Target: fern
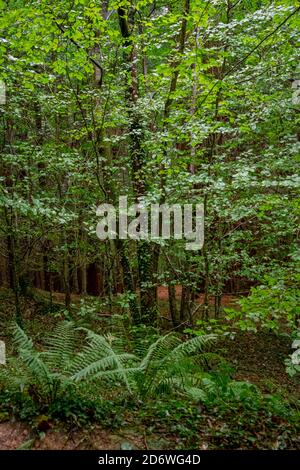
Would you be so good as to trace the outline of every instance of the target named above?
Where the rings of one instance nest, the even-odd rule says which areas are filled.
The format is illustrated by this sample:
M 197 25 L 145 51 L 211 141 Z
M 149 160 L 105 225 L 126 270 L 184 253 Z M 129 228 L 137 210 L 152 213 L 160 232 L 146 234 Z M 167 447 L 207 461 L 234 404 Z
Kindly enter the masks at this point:
M 33 343 L 31 339 L 29 338 L 28 337 L 21 327 L 20 327 L 16 324 L 13 328 L 13 343 L 19 351 L 20 350 L 34 351 Z
M 40 352 L 35 349 L 32 341 L 20 327 L 16 326 L 14 330 L 14 343 L 18 352 L 19 359 L 23 365 L 24 377 L 24 386 L 37 388 L 35 394 L 42 401 L 49 403 L 56 399 L 71 384 L 75 385 L 81 381 L 87 383 L 91 381 L 97 382 L 112 380 L 116 382 L 122 382 L 130 392 L 131 390 L 130 378 L 137 372 L 137 368 L 129 366 L 138 364 L 138 359 L 132 354 L 116 352 L 112 345 L 114 338 L 110 336 L 104 337 L 84 328 L 76 328 L 72 322 L 60 322 L 45 342 L 46 349 Z M 80 351 L 76 351 L 76 340 L 80 331 L 85 333 L 87 343 Z
M 35 398 L 39 398 L 42 401 L 49 403 L 56 399 L 57 395 L 70 383 L 60 367 L 62 360 L 62 356 L 63 352 L 62 343 L 64 339 L 64 333 L 66 325 L 60 325 L 60 331 L 57 330 L 57 345 L 53 340 L 49 351 L 40 352 L 35 349 L 32 341 L 17 324 L 14 329 L 14 338 L 13 342 L 18 352 L 19 358 L 24 367 L 23 372 L 23 387 L 30 387 L 34 390 Z
M 154 395 L 158 393 L 166 387 L 171 388 L 170 384 L 173 383 L 173 388 L 179 388 L 184 390 L 184 384 L 191 372 L 191 367 L 193 363 L 191 360 L 191 356 L 198 354 L 203 350 L 203 348 L 215 340 L 216 336 L 214 335 L 199 336 L 183 342 L 175 335 L 170 334 L 160 338 L 150 346 L 146 355 L 141 362 L 140 369 L 137 375 L 136 380 L 139 391 L 142 397 L 149 395 Z
M 77 356 L 74 361 L 73 366 L 75 372 L 72 376 L 73 380 L 78 381 L 84 379 L 100 379 L 117 377 L 123 381 L 129 391 L 131 391 L 131 388 L 128 377 L 127 364 L 131 362 L 136 362 L 137 358 L 133 354 L 125 353 L 120 354 L 114 351 L 112 344 L 114 338 L 110 336 L 109 338 L 97 334 L 87 329 L 81 329 L 87 333 L 88 344 Z
M 128 392 L 140 398 L 144 398 L 162 393 L 186 392 L 190 378 L 194 371 L 199 371 L 199 359 L 203 353 L 203 349 L 215 339 L 214 335 L 199 336 L 184 342 L 176 335 L 170 334 L 161 337 L 149 346 L 143 358 L 139 358 L 133 354 L 125 352 L 119 341 L 111 335 L 103 336 L 85 328 L 78 328 L 71 322 L 64 321 L 58 324 L 50 336 L 45 341 L 46 348 L 42 351 L 36 351 L 32 341 L 20 327 L 16 326 L 14 332 L 14 343 L 18 351 L 19 359 L 24 366 L 25 386 L 29 387 L 33 385 L 37 389 L 36 394 L 41 401 L 48 403 L 56 399 L 71 385 L 75 388 L 80 382 L 83 386 L 93 381 L 93 385 L 104 389 L 108 383 L 125 387 Z M 78 351 L 78 340 L 83 333 L 86 341 Z

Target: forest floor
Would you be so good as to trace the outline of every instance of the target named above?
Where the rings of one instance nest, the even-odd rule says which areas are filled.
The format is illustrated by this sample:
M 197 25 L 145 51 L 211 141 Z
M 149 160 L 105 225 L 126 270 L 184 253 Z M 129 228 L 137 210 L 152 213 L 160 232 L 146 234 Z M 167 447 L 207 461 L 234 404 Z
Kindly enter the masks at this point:
M 159 423 L 159 416 L 154 430 L 153 423 L 135 423 L 134 417 L 129 414 L 120 428 L 112 429 L 98 425 L 91 425 L 82 428 L 74 427 L 57 422 L 47 422 L 45 432 L 37 434 L 31 425 L 15 420 L 9 420 L 0 423 L 0 450 L 7 450 L 27 448 L 42 450 L 47 449 L 81 450 L 88 449 L 106 450 L 105 449 L 117 450 L 129 444 L 131 448 L 143 450 L 150 449 L 167 449 L 177 448 L 184 445 L 186 441 L 177 430 L 171 433 L 164 422 Z M 257 385 L 265 393 L 276 392 L 280 391 L 285 396 L 299 398 L 300 394 L 299 385 L 287 376 L 284 367 L 283 360 L 289 352 L 289 343 L 281 338 L 270 338 L 266 335 L 255 335 L 251 333 L 244 333 L 239 335 L 236 341 L 228 340 L 221 345 L 224 354 L 229 363 L 235 366 L 235 379 L 242 380 L 247 380 Z M 285 435 L 285 439 L 290 440 L 290 447 L 295 448 L 300 448 L 300 441 L 283 419 L 271 417 L 270 422 L 271 426 L 266 423 L 263 416 L 259 425 L 255 429 L 250 425 L 248 430 L 242 431 L 242 422 L 232 420 L 230 416 L 217 416 L 202 409 L 202 419 L 197 428 L 195 439 L 195 447 L 203 450 L 217 447 L 232 448 L 249 448 L 244 441 L 251 438 L 256 439 L 257 448 L 280 448 L 280 436 Z M 232 443 L 231 432 L 234 436 L 234 440 L 240 439 L 240 447 Z M 230 433 L 224 432 L 232 426 Z M 239 432 L 244 432 L 244 435 L 239 437 Z
M 291 352 L 290 347 L 290 341 L 288 337 L 262 332 L 241 332 L 232 340 L 228 339 L 219 346 L 223 348 L 223 356 L 234 367 L 235 371 L 234 378 L 237 380 L 246 380 L 257 385 L 264 392 L 271 392 L 279 389 L 283 392 L 294 394 L 300 397 L 300 389 L 298 384 L 287 375 L 285 368 L 284 361 Z
M 208 409 L 204 406 L 199 406 L 197 411 L 187 408 L 186 403 L 178 400 L 166 405 L 162 403 L 153 403 L 138 410 L 125 411 L 119 424 L 113 426 L 110 420 L 79 426 L 46 417 L 42 423 L 37 426 L 22 420 L 2 411 L 0 402 L 0 450 L 7 450 L 24 448 L 41 449 L 119 449 L 128 446 L 135 449 L 164 449 L 187 448 L 207 449 L 222 448 L 228 449 L 233 448 L 256 448 L 261 449 L 300 448 L 299 434 L 296 430 L 297 426 L 281 417 L 259 409 L 240 410 L 226 407 L 222 409 Z M 232 378 L 236 380 L 246 380 L 255 385 L 265 394 L 279 394 L 287 400 L 296 404 L 300 397 L 299 380 L 292 379 L 286 374 L 284 361 L 290 353 L 290 340 L 287 335 L 280 335 L 261 333 L 239 332 L 232 340 L 228 337 L 219 341 L 217 351 L 234 370 Z M 47 315 L 41 315 L 38 321 L 34 320 L 30 328 L 38 341 L 40 336 L 51 329 L 54 320 Z M 10 299 L 0 306 L 0 321 L 2 325 L 9 321 L 12 300 Z M 35 304 L 29 302 L 25 313 L 28 320 L 36 317 Z M 0 339 L 6 338 L 1 327 Z M 226 304 L 233 299 L 224 298 Z

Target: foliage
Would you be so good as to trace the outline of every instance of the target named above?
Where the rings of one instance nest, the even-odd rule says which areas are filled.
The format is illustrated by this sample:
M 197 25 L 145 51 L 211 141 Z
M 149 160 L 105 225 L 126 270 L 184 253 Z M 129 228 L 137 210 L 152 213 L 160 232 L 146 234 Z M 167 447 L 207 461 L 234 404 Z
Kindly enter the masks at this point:
M 216 406 L 227 407 L 230 402 L 237 402 L 241 403 L 259 399 L 261 398 L 260 393 L 256 387 L 248 382 L 244 381 L 236 381 L 231 379 L 231 369 L 224 365 L 212 373 L 193 377 L 194 386 L 191 385 L 186 389 L 190 397 L 203 403 L 208 407 L 212 407 Z
M 178 337 L 169 334 L 161 337 L 154 343 L 149 348 L 141 362 L 135 378 L 140 397 L 144 399 L 148 396 L 157 396 L 159 393 L 172 392 L 178 389 L 184 391 L 185 385 L 194 368 L 199 369 L 199 359 L 201 361 L 201 353 L 204 348 L 217 338 L 213 335 L 199 336 L 183 342 Z M 198 359 L 198 367 L 196 361 L 193 368 L 193 363 L 190 358 L 196 355 L 196 360 Z
M 113 350 L 111 343 L 113 338 L 97 335 L 90 331 L 86 331 L 86 345 L 76 354 L 76 338 L 79 332 L 71 322 L 60 322 L 46 341 L 47 349 L 40 351 L 34 347 L 32 341 L 19 326 L 15 326 L 14 343 L 18 352 L 17 360 L 12 358 L 10 368 L 3 372 L 9 385 L 29 394 L 39 403 L 50 404 L 62 398 L 66 391 L 73 388 L 75 383 L 81 380 L 87 382 L 96 378 L 121 380 L 125 386 L 129 385 L 124 365 L 134 357 L 128 353 L 118 354 Z
M 276 423 L 287 420 L 286 436 L 282 436 L 282 449 L 291 438 L 291 428 L 297 424 L 296 413 L 280 395 L 263 395 L 257 387 L 247 382 L 232 380 L 233 370 L 222 362 L 212 369 L 207 369 L 206 358 L 215 353 L 207 352 L 207 347 L 215 342 L 215 335 L 200 335 L 183 342 L 179 336 L 171 334 L 154 338 L 155 331 L 148 335 L 150 339 L 141 346 L 139 339 L 149 328 L 134 327 L 130 343 L 126 337 L 120 340 L 108 335 L 104 337 L 69 322 L 60 322 L 44 342 L 45 346 L 34 348 L 32 342 L 19 327 L 15 327 L 15 344 L 18 349 L 18 357 L 10 357 L 7 367 L 1 369 L 0 384 L 1 411 L 6 416 L 13 414 L 30 423 L 33 429 L 39 434 L 52 425 L 53 421 L 67 422 L 77 427 L 97 422 L 110 428 L 131 425 L 132 420 L 147 428 L 147 434 L 165 428 L 165 437 L 175 434 L 179 440 L 177 446 L 196 448 L 199 444 L 199 429 L 205 429 L 206 441 L 210 447 L 219 446 L 253 445 L 261 446 L 260 439 L 267 439 L 264 433 L 282 432 Z M 259 419 L 263 415 L 268 431 L 262 431 Z M 132 347 L 136 344 L 137 348 L 133 353 L 124 353 L 124 348 Z M 163 439 L 161 445 L 173 445 Z
M 12 358 L 10 362 L 10 367 L 2 372 L 2 378 L 10 387 L 23 393 L 28 394 L 39 404 L 50 405 L 63 399 L 65 394 L 73 396 L 78 386 L 83 390 L 91 383 L 99 395 L 108 385 L 114 388 L 121 387 L 123 394 L 129 393 L 144 399 L 148 396 L 155 396 L 159 393 L 164 392 L 174 393 L 177 389 L 184 390 L 185 378 L 190 376 L 193 363 L 191 359 L 194 355 L 199 358 L 200 351 L 214 340 L 213 336 L 204 336 L 193 338 L 184 342 L 178 337 L 174 335 L 162 336 L 150 345 L 143 358 L 139 359 L 136 355 L 119 350 L 121 345 L 114 345 L 116 339 L 111 335 L 102 336 L 84 328 L 76 328 L 73 323 L 64 321 L 59 323 L 51 335 L 46 341 L 47 348 L 41 351 L 34 348 L 33 343 L 19 326 L 15 326 L 14 343 L 18 352 L 18 359 Z M 78 349 L 81 332 L 85 337 L 83 346 Z
M 300 317 L 299 301 L 300 295 L 300 291 L 297 284 L 298 279 L 298 275 L 287 277 L 277 277 L 271 276 L 265 277 L 265 284 L 252 288 L 249 296 L 239 300 L 240 310 L 226 309 L 227 318 L 233 321 L 236 326 L 242 330 L 257 331 L 258 326 L 275 331 L 279 331 L 282 322 L 293 328 L 297 325 Z
M 274 449 L 297 448 L 297 440 L 296 436 L 299 428 L 299 411 L 295 405 L 284 402 L 281 395 L 264 395 L 255 387 L 236 382 L 236 395 L 229 390 L 233 384 L 232 380 L 228 379 L 228 371 L 223 370 L 223 382 L 228 382 L 228 386 L 213 385 L 214 391 L 209 400 L 205 401 L 194 400 L 190 397 L 186 399 L 182 397 L 165 399 L 164 397 L 158 397 L 154 400 L 147 403 L 139 410 L 138 418 L 147 423 L 148 434 L 157 431 L 161 437 L 174 436 L 174 443 L 171 439 L 167 444 L 168 448 L 175 444 L 174 448 L 205 449 Z M 238 399 L 239 389 L 243 389 L 242 400 Z M 166 448 L 166 442 L 162 442 L 162 448 Z
M 293 377 L 295 375 L 300 372 L 300 331 L 298 330 L 293 333 L 292 337 L 294 338 L 292 345 L 292 347 L 294 351 L 285 362 L 286 366 L 286 370 L 289 375 Z
M 245 291 L 250 284 L 258 283 L 275 268 L 281 271 L 290 263 L 296 248 L 299 210 L 297 165 L 299 152 L 298 130 L 299 116 L 293 85 L 299 76 L 297 2 L 293 0 L 232 2 L 195 0 L 173 4 L 163 1 L 104 2 L 98 8 L 91 0 L 47 2 L 43 0 L 25 1 L 1 2 L 0 78 L 6 85 L 6 102 L 0 105 L 1 118 L 1 191 L 0 195 L 1 241 L 7 248 L 9 262 L 15 271 L 15 282 L 5 280 L 16 292 L 16 305 L 22 288 L 42 284 L 49 290 L 52 282 L 65 293 L 69 311 L 69 291 L 102 293 L 109 312 L 115 304 L 139 324 L 143 298 L 151 298 L 151 309 L 157 311 L 153 287 L 160 283 L 185 285 L 194 291 L 205 285 L 206 294 L 218 297 L 229 288 L 235 292 Z M 115 204 L 119 195 L 126 195 L 134 202 L 141 199 L 146 208 L 151 202 L 186 203 L 205 203 L 205 247 L 197 253 L 187 253 L 181 240 L 166 241 L 162 245 L 147 242 L 140 251 L 136 242 L 108 240 L 100 244 L 95 234 L 97 205 L 103 201 Z M 130 24 L 130 46 L 122 36 L 118 4 L 123 6 Z M 91 282 L 87 273 L 91 268 L 97 271 Z M 45 278 L 43 282 L 37 281 L 42 271 Z M 99 278 L 106 280 L 101 288 Z
M 190 328 L 185 329 L 185 332 L 189 334 L 201 335 L 210 334 L 215 334 L 221 336 L 227 336 L 231 339 L 234 339 L 236 332 L 232 330 L 232 326 L 224 321 L 224 318 L 220 319 L 212 318 L 207 319 L 209 320 L 203 320 L 201 319 L 196 321 L 196 327 Z
M 205 429 L 215 445 L 256 445 L 255 429 L 260 411 L 272 435 L 273 413 L 290 415 L 287 410 L 279 410 L 280 399 L 263 397 L 254 385 L 233 380 L 231 372 L 221 369 L 217 346 L 206 351 L 217 334 L 221 339 L 238 337 L 239 331 L 264 329 L 280 334 L 299 329 L 299 253 L 297 246 L 299 231 L 299 56 L 299 2 L 295 0 L 179 0 L 105 0 L 98 2 L 87 0 L 13 0 L 0 2 L 0 284 L 4 287 L 0 321 L 15 316 L 14 345 L 17 354 L 10 357 L 8 366 L 0 368 L 0 385 L 5 408 L 11 402 L 24 418 L 44 414 L 80 422 L 113 414 L 115 409 L 156 405 L 160 417 L 174 410 L 174 428 L 186 437 L 192 428 L 191 444 L 197 446 L 197 427 L 202 417 L 198 407 L 220 412 L 226 419 L 220 428 Z M 151 240 L 108 239 L 100 242 L 96 235 L 96 207 L 103 202 L 116 206 L 119 196 L 127 195 L 130 202 L 148 208 L 151 203 L 204 204 L 205 238 L 202 250 L 186 251 L 183 239 Z M 298 336 L 294 338 L 295 351 L 286 361 L 287 372 L 297 378 L 299 353 Z M 222 318 L 224 293 L 240 297 L 237 309 L 226 309 L 226 319 Z M 39 318 L 53 330 L 49 338 L 34 320 Z M 157 288 L 167 285 L 168 297 L 158 301 Z M 280 434 L 283 440 L 268 445 L 283 449 L 290 438 Z M 165 325 L 176 333 L 163 334 L 157 326 Z M 10 333 L 2 333 L 11 351 Z M 30 323 L 31 334 L 25 334 L 23 327 Z M 176 288 L 182 289 L 179 303 Z M 245 419 L 251 431 L 245 431 Z M 200 310 L 202 320 L 195 320 Z

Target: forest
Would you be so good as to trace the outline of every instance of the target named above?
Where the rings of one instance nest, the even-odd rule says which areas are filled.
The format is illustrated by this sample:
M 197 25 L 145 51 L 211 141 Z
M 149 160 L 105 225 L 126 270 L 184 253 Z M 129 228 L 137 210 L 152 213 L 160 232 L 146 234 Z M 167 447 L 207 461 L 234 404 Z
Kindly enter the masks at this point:
M 299 450 L 300 344 L 299 272 L 300 156 L 300 5 L 298 0 L 0 0 L 0 450 L 254 450 Z

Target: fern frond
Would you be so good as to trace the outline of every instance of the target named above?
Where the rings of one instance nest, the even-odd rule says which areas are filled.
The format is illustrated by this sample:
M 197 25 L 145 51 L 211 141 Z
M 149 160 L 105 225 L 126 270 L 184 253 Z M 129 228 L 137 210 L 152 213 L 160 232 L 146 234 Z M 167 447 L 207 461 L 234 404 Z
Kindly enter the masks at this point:
M 171 361 L 176 360 L 177 362 L 181 359 L 186 357 L 190 357 L 190 356 L 203 350 L 203 348 L 207 346 L 217 339 L 217 335 L 200 335 L 202 336 L 197 336 L 179 344 L 178 346 L 173 349 L 165 359 L 167 361 Z
M 85 328 L 80 329 L 85 332 L 88 344 L 84 346 L 79 354 L 77 354 L 73 361 L 71 371 L 75 373 L 79 370 L 88 367 L 92 364 L 111 355 L 112 351 L 112 348 L 104 336 L 99 335 Z
M 47 349 L 44 355 L 45 361 L 50 368 L 56 370 L 67 370 L 69 365 L 70 361 L 74 355 L 76 337 L 75 332 L 76 332 L 74 323 L 69 321 L 63 321 L 58 324 L 55 328 L 52 334 L 48 337 L 46 341 Z
M 183 342 L 175 335 L 170 334 L 159 339 L 151 345 L 145 357 L 142 361 L 140 366 L 142 373 L 137 376 L 137 385 L 142 396 L 152 395 L 164 389 L 169 389 L 169 383 L 176 380 L 179 389 L 183 389 L 186 381 L 191 373 L 191 368 L 193 364 L 190 357 L 204 350 L 202 349 L 216 339 L 216 335 L 210 335 L 195 337 L 187 341 Z
M 163 360 L 166 356 L 174 347 L 178 346 L 182 342 L 175 335 L 169 334 L 161 337 L 150 346 L 146 355 L 141 363 L 141 369 L 147 369 L 151 365 L 159 361 Z
M 20 326 L 16 324 L 13 328 L 13 343 L 17 350 L 21 350 L 34 351 L 34 348 L 32 340 L 27 336 L 25 332 Z
M 70 378 L 76 381 L 89 378 L 89 377 L 94 378 L 102 375 L 98 373 L 102 371 L 107 371 L 107 369 L 118 369 L 118 366 L 122 365 L 122 369 L 128 360 L 135 359 L 135 355 L 125 353 L 117 356 L 119 361 L 117 363 L 115 356 L 112 354 L 89 364 L 83 368 L 79 367 L 81 369 Z M 79 360 L 78 364 L 81 365 Z
M 192 400 L 204 402 L 207 401 L 208 397 L 207 393 L 203 389 L 195 387 L 187 387 L 185 391 L 187 396 L 191 398 Z
M 108 376 L 108 372 L 112 376 L 110 377 L 117 376 L 125 383 L 128 390 L 131 390 L 131 386 L 127 374 L 128 369 L 127 364 L 129 362 L 137 362 L 137 358 L 132 354 L 125 353 L 119 354 L 115 352 L 112 344 L 114 338 L 111 336 L 107 337 L 99 335 L 87 329 L 83 329 L 87 335 L 88 343 L 76 357 L 73 362 L 72 369 L 74 371 L 72 378 L 77 381 L 84 379 L 93 379 Z
M 124 370 L 120 369 L 113 369 L 115 370 L 102 371 L 98 372 L 94 377 L 94 379 L 116 379 L 120 380 L 124 383 Z M 138 367 L 132 367 L 130 368 L 126 368 L 126 382 L 125 382 L 129 391 L 132 392 L 132 386 L 134 385 L 134 381 L 131 381 L 140 370 Z
M 47 367 L 44 361 L 43 361 L 39 352 L 33 352 L 29 350 L 24 349 L 20 351 L 20 357 L 21 359 L 27 367 L 32 377 L 34 383 L 38 383 L 45 389 L 52 385 L 51 373 Z

